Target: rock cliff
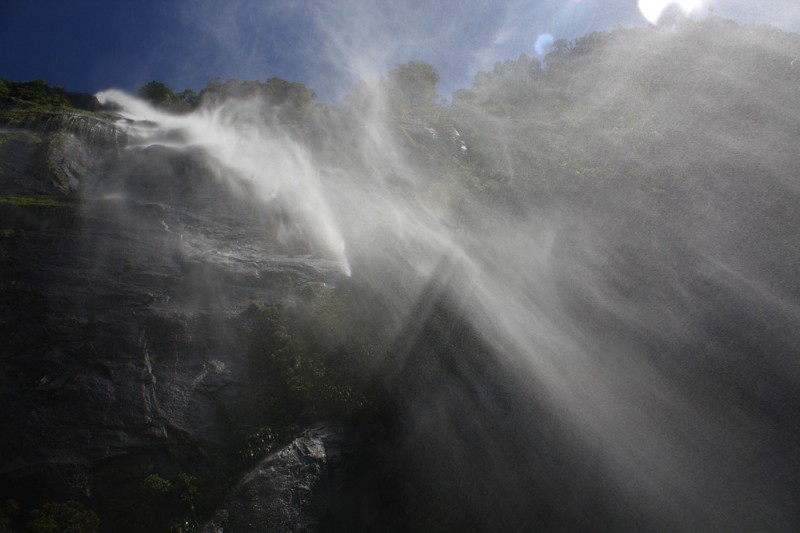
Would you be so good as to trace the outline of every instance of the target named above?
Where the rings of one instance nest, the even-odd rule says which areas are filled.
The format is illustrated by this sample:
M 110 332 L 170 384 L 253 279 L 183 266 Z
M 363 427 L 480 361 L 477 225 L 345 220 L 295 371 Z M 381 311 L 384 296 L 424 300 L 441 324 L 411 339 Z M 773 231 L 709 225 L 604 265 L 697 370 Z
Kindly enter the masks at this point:
M 308 283 L 334 282 L 339 275 L 336 266 L 323 259 L 277 253 L 275 214 L 219 180 L 199 153 L 156 146 L 126 150 L 127 136 L 112 118 L 67 112 L 32 117 L 24 123 L 9 124 L 0 135 L 0 336 L 3 340 L 0 442 L 2 498 L 18 498 L 28 506 L 56 499 L 82 499 L 114 519 L 114 531 L 143 530 L 149 519 L 136 498 L 144 493 L 142 479 L 152 472 L 208 471 L 227 463 L 214 457 L 231 453 L 230 420 L 239 407 L 246 360 L 248 330 L 243 317 L 251 302 L 276 303 Z

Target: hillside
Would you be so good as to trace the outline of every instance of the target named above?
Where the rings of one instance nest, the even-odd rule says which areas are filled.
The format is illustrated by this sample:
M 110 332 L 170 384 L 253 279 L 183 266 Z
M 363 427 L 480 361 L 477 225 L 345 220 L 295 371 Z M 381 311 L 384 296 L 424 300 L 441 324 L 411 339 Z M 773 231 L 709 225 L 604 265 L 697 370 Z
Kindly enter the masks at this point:
M 620 29 L 556 44 L 547 57 L 502 61 L 443 105 L 436 102 L 437 72 L 416 60 L 359 84 L 340 105 L 317 104 L 310 88 L 283 80 L 210 82 L 198 95 L 149 82 L 138 99 L 114 92 L 80 96 L 37 82 L 0 82 L 0 402 L 0 531 L 78 531 L 493 531 L 755 531 L 790 531 L 799 520 L 795 497 L 800 479 L 800 277 L 800 150 L 800 35 L 713 18 L 661 28 Z

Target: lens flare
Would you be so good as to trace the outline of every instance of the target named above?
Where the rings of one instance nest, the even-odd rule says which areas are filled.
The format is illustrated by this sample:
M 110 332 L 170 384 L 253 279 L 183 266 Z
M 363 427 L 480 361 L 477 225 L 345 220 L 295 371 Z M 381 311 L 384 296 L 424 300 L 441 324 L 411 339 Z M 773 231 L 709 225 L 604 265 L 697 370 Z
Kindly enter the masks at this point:
M 554 43 L 554 38 L 550 33 L 545 33 L 538 36 L 535 42 L 534 48 L 536 53 L 540 58 L 548 54 L 552 50 Z

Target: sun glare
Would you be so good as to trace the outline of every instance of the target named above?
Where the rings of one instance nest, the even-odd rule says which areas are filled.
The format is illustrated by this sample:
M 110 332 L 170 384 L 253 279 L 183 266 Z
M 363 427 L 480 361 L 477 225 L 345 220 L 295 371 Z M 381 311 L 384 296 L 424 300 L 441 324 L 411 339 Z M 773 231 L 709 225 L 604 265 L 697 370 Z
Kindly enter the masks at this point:
M 703 8 L 706 3 L 704 0 L 638 0 L 638 6 L 640 11 L 645 18 L 652 24 L 657 24 L 665 10 L 671 5 L 675 4 L 687 15 L 698 12 Z

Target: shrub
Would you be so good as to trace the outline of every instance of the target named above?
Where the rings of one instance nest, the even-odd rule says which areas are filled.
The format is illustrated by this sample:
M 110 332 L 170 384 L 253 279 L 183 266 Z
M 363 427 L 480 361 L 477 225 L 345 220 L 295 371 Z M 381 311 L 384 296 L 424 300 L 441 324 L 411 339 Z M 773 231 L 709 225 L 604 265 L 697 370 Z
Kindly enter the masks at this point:
M 72 500 L 64 502 L 48 502 L 30 513 L 30 519 L 27 526 L 27 531 L 31 533 L 96 533 L 100 527 L 100 521 L 97 514 L 76 501 Z

